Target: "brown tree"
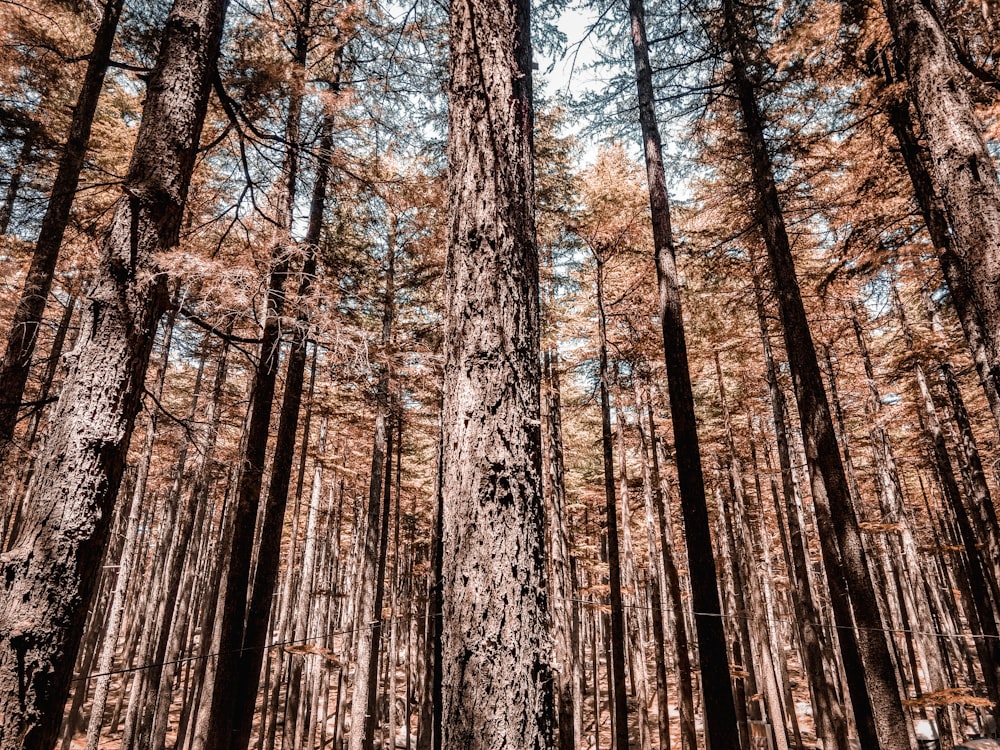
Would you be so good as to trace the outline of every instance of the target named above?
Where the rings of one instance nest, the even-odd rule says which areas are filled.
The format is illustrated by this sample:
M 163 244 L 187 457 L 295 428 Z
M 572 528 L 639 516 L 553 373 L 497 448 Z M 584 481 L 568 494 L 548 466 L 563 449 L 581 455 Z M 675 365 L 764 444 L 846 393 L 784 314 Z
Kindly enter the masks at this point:
M 532 61 L 527 0 L 498 4 L 487 0 L 451 2 L 451 53 L 449 95 L 449 216 L 442 449 L 443 538 L 442 746 L 478 750 L 551 747 L 553 739 L 553 696 L 544 555 L 544 511 L 541 477 L 538 255 L 534 235 L 532 160 Z
M 159 256 L 177 242 L 220 43 L 226 4 L 224 0 L 176 0 L 164 26 L 156 65 L 150 77 L 141 125 L 119 201 L 101 250 L 100 275 L 88 297 L 86 317 L 44 446 L 37 457 L 30 509 L 0 567 L 0 748 L 51 748 L 57 735 L 75 658 L 102 557 L 137 410 L 158 319 L 168 304 L 166 275 L 158 265 Z

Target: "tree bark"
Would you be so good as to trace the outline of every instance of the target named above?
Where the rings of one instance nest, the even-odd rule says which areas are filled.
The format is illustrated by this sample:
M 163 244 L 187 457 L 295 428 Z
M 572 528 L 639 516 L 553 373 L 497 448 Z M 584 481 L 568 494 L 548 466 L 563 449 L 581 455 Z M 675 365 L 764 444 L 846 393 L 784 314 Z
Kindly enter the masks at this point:
M 953 290 L 969 300 L 967 319 L 974 320 L 976 312 L 982 322 L 981 331 L 988 361 L 988 376 L 994 392 L 1000 392 L 1000 184 L 995 163 L 985 144 L 982 127 L 975 114 L 964 73 L 957 61 L 954 49 L 933 7 L 919 0 L 883 0 L 895 43 L 895 52 L 906 74 L 910 93 L 925 134 L 930 158 L 930 171 L 943 203 L 953 235 L 954 272 L 949 273 L 947 265 L 952 259 L 941 253 L 947 279 Z
M 451 73 L 449 89 L 449 209 L 443 429 L 443 747 L 473 750 L 549 748 L 553 740 L 553 696 L 544 555 L 544 505 L 541 482 L 538 262 L 533 219 L 531 56 L 528 2 L 496 3 L 486 0 L 454 0 L 451 5 Z
M 1000 385 L 994 377 L 988 348 L 989 342 L 984 331 L 984 321 L 972 296 L 970 287 L 963 276 L 963 266 L 956 248 L 947 213 L 935 186 L 930 167 L 931 157 L 917 135 L 910 113 L 910 104 L 908 100 L 893 99 L 886 104 L 887 118 L 899 145 L 900 153 L 914 188 L 914 194 L 932 242 L 936 248 L 950 297 L 960 322 L 996 425 L 1000 430 Z
M 176 244 L 207 104 L 211 78 L 220 43 L 226 0 L 176 0 L 166 21 L 156 65 L 150 77 L 143 115 L 129 169 L 100 256 L 99 277 L 89 297 L 86 319 L 70 360 L 70 369 L 53 416 L 47 440 L 36 461 L 35 482 L 30 511 L 10 550 L 0 559 L 0 748 L 49 748 L 55 741 L 87 609 L 107 539 L 108 523 L 120 483 L 158 319 L 167 305 L 166 276 L 158 266 L 158 256 Z
M 613 699 L 612 716 L 615 728 L 613 750 L 626 750 L 629 746 L 628 712 L 625 682 L 625 635 L 621 564 L 613 454 L 613 442 L 610 409 L 609 367 L 607 349 L 606 315 L 604 307 L 604 260 L 598 253 L 597 260 L 597 297 L 599 340 L 599 380 L 602 423 L 602 448 L 605 503 L 606 535 L 610 613 L 610 663 L 611 684 L 608 688 Z
M 373 732 L 375 717 L 369 714 L 376 683 L 378 646 L 381 634 L 381 602 L 376 602 L 385 584 L 376 574 L 383 565 L 381 528 L 385 493 L 390 490 L 388 476 L 391 472 L 392 408 L 390 390 L 392 386 L 392 342 L 395 313 L 395 297 L 396 227 L 394 219 L 389 229 L 386 257 L 381 344 L 385 361 L 381 367 L 376 393 L 376 410 L 368 500 L 358 568 L 359 588 L 355 625 L 358 629 L 355 678 L 352 695 L 351 733 L 349 740 L 349 750 L 371 750 L 370 728 Z
M 317 271 L 317 257 L 328 181 L 329 159 L 327 155 L 319 167 L 314 185 L 307 233 L 304 238 L 305 254 L 298 291 L 299 308 L 287 358 L 285 384 L 280 411 L 256 565 L 248 609 L 239 664 L 234 710 L 234 750 L 241 750 L 249 744 L 264 652 L 280 560 L 281 542 L 295 450 L 305 377 L 309 328 L 308 299 Z M 328 124 L 324 123 L 324 134 L 320 141 L 322 153 L 329 154 L 331 137 Z M 303 22 L 308 24 L 308 10 Z
M 573 601 L 575 591 L 570 558 L 569 523 L 566 507 L 565 471 L 563 451 L 558 351 L 553 348 L 546 351 L 543 358 L 543 378 L 545 393 L 542 409 L 545 426 L 548 508 L 549 582 L 553 603 L 553 622 L 558 740 L 558 750 L 575 750 L 581 739 L 581 726 L 579 685 L 581 666 L 579 662 L 577 646 L 579 636 L 576 618 L 572 615 L 577 604 Z
M 781 505 L 776 502 L 776 513 L 780 519 L 783 514 L 788 532 L 789 564 L 789 577 L 793 587 L 792 598 L 805 660 L 804 665 L 812 688 L 813 710 L 817 738 L 826 749 L 828 744 L 837 750 L 849 750 L 848 725 L 836 687 L 835 677 L 831 674 L 825 656 L 829 645 L 823 634 L 821 615 L 814 593 L 799 496 L 792 467 L 791 454 L 787 433 L 787 410 L 784 393 L 777 378 L 777 369 L 770 343 L 770 338 L 758 272 L 755 264 L 752 270 L 755 302 L 765 359 L 766 373 L 778 454 L 785 513 L 781 514 Z
M 57 172 L 30 264 L 7 338 L 4 356 L 0 366 L 0 455 L 6 452 L 8 443 L 12 439 L 37 337 L 38 328 L 42 321 L 59 256 L 59 252 L 80 178 L 99 98 L 101 93 L 124 0 L 107 0 L 88 60 L 87 68 L 71 121 L 67 140 L 60 157 Z M 133 184 L 146 176 L 132 171 Z
M 298 180 L 302 103 L 306 61 L 309 44 L 308 31 L 309 0 L 304 0 L 299 9 L 305 22 L 297 26 L 291 72 L 291 82 L 285 121 L 286 146 L 277 193 L 277 215 L 275 219 L 260 349 L 254 377 L 250 411 L 236 500 L 234 533 L 230 555 L 221 632 L 220 652 L 215 675 L 216 684 L 226 688 L 213 691 L 210 730 L 206 744 L 206 750 L 246 750 L 249 739 L 244 712 L 241 679 L 251 670 L 250 655 L 243 650 L 249 619 L 254 618 L 253 628 L 260 628 L 260 619 L 267 620 L 269 612 L 261 615 L 262 601 L 254 602 L 251 587 L 251 570 L 254 557 L 256 531 L 281 349 L 281 323 L 285 300 L 284 290 L 291 264 L 290 230 Z M 274 541 L 264 538 L 265 546 Z M 259 675 L 253 679 L 259 685 Z

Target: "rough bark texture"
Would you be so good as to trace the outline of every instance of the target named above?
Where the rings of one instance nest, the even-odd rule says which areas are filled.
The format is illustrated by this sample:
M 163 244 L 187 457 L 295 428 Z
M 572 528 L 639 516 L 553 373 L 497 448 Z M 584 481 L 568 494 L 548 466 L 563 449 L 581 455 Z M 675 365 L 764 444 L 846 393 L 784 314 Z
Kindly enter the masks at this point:
M 938 253 L 944 277 L 948 285 L 950 297 L 960 322 L 995 422 L 1000 428 L 1000 393 L 992 369 L 982 317 L 963 276 L 963 268 L 946 212 L 931 175 L 931 159 L 926 147 L 919 139 L 910 113 L 910 103 L 905 100 L 893 100 L 886 105 L 887 118 L 899 144 L 900 154 L 912 182 L 915 197 L 931 239 Z
M 104 5 L 103 14 L 88 61 L 88 65 L 71 121 L 67 140 L 63 150 L 31 262 L 11 324 L 3 360 L 0 364 L 0 451 L 4 451 L 13 434 L 35 344 L 51 287 L 62 241 L 79 181 L 99 98 L 101 93 L 124 0 L 109 0 Z M 132 171 L 133 179 L 141 174 Z
M 455 0 L 451 6 L 451 66 L 449 128 L 449 225 L 446 273 L 447 306 L 443 419 L 443 746 L 470 750 L 549 749 L 553 740 L 553 702 L 544 560 L 544 507 L 541 486 L 538 261 L 534 235 L 531 160 L 531 57 L 528 2 L 495 3 L 490 0 Z
M 0 748 L 50 748 L 55 742 L 78 646 L 108 534 L 108 528 L 139 403 L 157 321 L 167 304 L 166 279 L 157 264 L 158 254 L 176 244 L 208 98 L 211 75 L 218 52 L 225 6 L 225 0 L 177 0 L 166 21 L 158 59 L 149 81 L 145 107 L 132 158 L 101 254 L 98 279 L 88 299 L 84 324 L 74 350 L 68 355 L 69 371 L 51 423 L 50 432 L 36 462 L 34 492 L 25 520 L 10 550 L 0 558 Z
M 931 5 L 920 0 L 885 0 L 886 11 L 896 45 L 895 50 L 906 73 L 912 98 L 925 134 L 930 157 L 930 171 L 945 208 L 954 237 L 955 271 L 948 274 L 948 284 L 970 298 L 970 309 L 964 317 L 973 321 L 977 312 L 983 324 L 981 330 L 988 360 L 990 384 L 994 392 L 1000 391 L 1000 185 L 995 164 L 985 145 L 982 127 L 975 114 L 962 69 L 957 62 L 954 50 Z

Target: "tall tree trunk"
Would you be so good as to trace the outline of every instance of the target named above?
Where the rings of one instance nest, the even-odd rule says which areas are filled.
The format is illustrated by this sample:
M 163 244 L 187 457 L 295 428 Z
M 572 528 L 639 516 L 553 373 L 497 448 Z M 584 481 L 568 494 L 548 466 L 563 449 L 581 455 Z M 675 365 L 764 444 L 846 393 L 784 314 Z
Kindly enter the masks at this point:
M 954 252 L 955 272 L 950 274 L 944 264 L 949 284 L 970 301 L 968 319 L 975 320 L 974 310 L 982 321 L 981 331 L 988 359 L 988 369 L 993 391 L 1000 391 L 1000 217 L 1000 184 L 995 163 L 985 144 L 982 127 L 976 116 L 963 71 L 957 61 L 954 49 L 933 7 L 919 0 L 884 0 L 897 54 L 907 77 L 910 93 L 925 135 L 930 156 L 930 171 L 946 211 L 954 240 L 950 247 Z
M 447 262 L 443 436 L 443 747 L 479 750 L 546 748 L 553 742 L 553 697 L 544 555 L 544 502 L 541 485 L 538 257 L 534 234 L 532 159 L 532 61 L 527 0 L 496 4 L 490 0 L 453 0 L 451 7 L 451 74 L 449 88 L 449 229 Z
M 305 256 L 298 291 L 299 308 L 287 358 L 285 384 L 280 411 L 256 564 L 239 661 L 234 708 L 234 750 L 243 750 L 249 743 L 261 670 L 279 567 L 282 535 L 295 450 L 307 358 L 309 326 L 309 296 L 317 271 L 317 258 L 327 191 L 331 137 L 328 118 L 324 123 L 320 146 L 323 161 L 318 167 L 312 195 L 309 221 L 304 243 Z M 306 2 L 302 24 L 309 25 L 309 12 Z M 303 437 L 304 447 L 309 438 Z
M 726 504 L 724 515 L 732 548 L 734 580 L 736 584 L 739 627 L 746 647 L 745 667 L 755 685 L 754 694 L 759 691 L 767 708 L 767 715 L 762 715 L 759 699 L 750 707 L 752 718 L 769 720 L 774 747 L 778 750 L 788 750 L 787 738 L 783 707 L 776 683 L 771 659 L 769 641 L 757 637 L 762 631 L 761 624 L 765 616 L 757 601 L 759 595 L 753 573 L 755 567 L 751 555 L 753 547 L 747 538 L 747 506 L 743 478 L 742 464 L 737 453 L 720 357 L 716 350 L 715 361 L 725 432 L 731 503 Z
M 117 495 L 157 323 L 168 303 L 166 275 L 158 266 L 159 255 L 176 244 L 204 117 L 222 30 L 226 0 L 176 0 L 164 26 L 157 62 L 149 79 L 147 97 L 132 159 L 100 256 L 99 277 L 89 296 L 88 309 L 44 446 L 37 457 L 31 508 L 11 549 L 0 563 L 0 747 L 49 748 L 55 742 L 83 625 L 107 539 L 108 524 Z
M 253 382 L 250 411 L 236 499 L 234 537 L 231 545 L 221 632 L 220 651 L 215 676 L 216 685 L 226 688 L 213 690 L 210 729 L 206 745 L 207 750 L 245 750 L 249 741 L 241 680 L 252 670 L 249 662 L 255 658 L 243 650 L 249 619 L 253 617 L 253 628 L 260 628 L 260 619 L 268 620 L 270 601 L 264 614 L 261 600 L 254 602 L 251 590 L 251 570 L 254 558 L 256 531 L 281 348 L 281 321 L 285 300 L 284 290 L 291 264 L 290 231 L 298 181 L 302 101 L 304 94 L 305 67 L 309 45 L 309 26 L 310 0 L 304 0 L 299 8 L 300 21 L 295 30 L 290 90 L 285 120 L 285 140 L 287 144 L 279 180 L 265 309 L 260 349 Z M 265 538 L 263 544 L 281 543 Z M 259 685 L 259 675 L 252 678 Z
M 676 562 L 672 529 L 666 510 L 666 495 L 660 469 L 659 442 L 653 411 L 653 400 L 651 396 L 646 406 L 652 462 L 653 503 L 656 514 L 666 585 L 667 598 L 670 606 L 673 641 L 676 664 L 682 750 L 694 750 L 697 746 L 697 733 L 695 713 L 695 698 L 694 675 L 691 662 L 687 610 L 684 603 L 685 599 Z
M 604 307 L 604 260 L 597 251 L 597 297 L 599 340 L 599 378 L 602 427 L 603 471 L 604 480 L 607 556 L 609 575 L 611 682 L 609 689 L 614 701 L 612 712 L 615 732 L 613 750 L 627 750 L 629 746 L 628 711 L 625 683 L 625 632 L 621 566 L 613 453 L 613 441 L 610 410 L 609 367 L 607 349 L 606 315 Z
M 995 612 L 995 603 L 1000 601 L 1000 591 L 991 561 L 984 560 L 979 539 L 970 514 L 962 498 L 948 451 L 945 437 L 926 375 L 920 362 L 915 360 L 913 367 L 922 411 L 920 422 L 926 437 L 948 510 L 958 526 L 960 540 L 965 552 L 970 600 L 967 615 L 971 629 L 976 636 L 975 645 L 989 696 L 996 708 L 1000 699 L 1000 633 Z M 902 306 L 897 296 L 895 301 L 907 346 L 913 351 L 913 338 Z
M 385 361 L 381 366 L 376 393 L 376 411 L 368 501 L 357 573 L 360 587 L 355 620 L 357 639 L 356 667 L 351 705 L 351 731 L 348 750 L 371 750 L 369 727 L 373 728 L 376 717 L 369 714 L 376 684 L 378 647 L 380 640 L 381 602 L 376 609 L 376 600 L 384 587 L 384 581 L 377 576 L 377 571 L 384 566 L 381 533 L 384 499 L 390 488 L 388 476 L 391 466 L 392 398 L 392 342 L 395 313 L 396 224 L 392 219 L 388 236 L 383 307 L 381 344 Z
M 664 620 L 666 583 L 661 549 L 657 550 L 653 504 L 654 486 L 650 458 L 649 443 L 643 421 L 645 406 L 637 378 L 635 388 L 635 412 L 640 444 L 640 458 L 642 469 L 644 506 L 646 515 L 647 539 L 651 576 L 648 587 L 650 599 L 650 610 L 654 647 L 654 656 L 656 675 L 658 747 L 662 750 L 670 750 L 670 732 L 669 701 L 666 662 L 666 648 Z
M 707 741 L 713 750 L 728 750 L 739 746 L 735 705 L 726 654 L 725 637 L 711 538 L 686 345 L 662 153 L 662 144 L 654 108 L 655 101 L 645 24 L 643 0 L 629 0 L 629 15 L 639 101 L 639 113 L 648 183 L 660 301 L 660 312 L 679 485 L 683 514 L 697 635 Z
M 28 271 L 7 337 L 5 353 L 0 366 L 0 456 L 4 453 L 13 433 L 41 323 L 51 288 L 61 245 L 80 178 L 99 98 L 101 93 L 124 0 L 107 0 L 88 60 L 87 68 L 71 121 L 70 126 Z M 133 179 L 146 179 L 147 175 L 131 172 Z
M 792 563 L 789 567 L 789 577 L 792 583 L 792 596 L 799 633 L 805 655 L 805 667 L 812 689 L 814 721 L 817 738 L 823 745 L 840 750 L 850 750 L 848 726 L 836 686 L 836 680 L 825 657 L 828 645 L 823 635 L 821 613 L 815 599 L 798 489 L 795 482 L 787 433 L 787 411 L 784 393 L 777 378 L 777 369 L 770 343 L 770 338 L 760 282 L 755 261 L 751 260 L 755 303 L 765 358 L 766 376 L 771 404 L 778 454 L 785 513 L 781 513 L 781 504 L 775 505 L 778 517 L 784 515 L 788 532 L 789 557 Z
M 542 408 L 545 427 L 548 508 L 549 582 L 553 603 L 553 619 L 558 739 L 558 750 L 575 750 L 581 740 L 580 731 L 579 701 L 580 666 L 577 647 L 578 634 L 576 625 L 574 595 L 575 591 L 569 552 L 570 547 L 566 503 L 565 470 L 563 451 L 558 351 L 552 347 L 543 355 L 544 398 Z
M 144 503 L 150 501 L 146 496 L 146 484 L 155 441 L 159 414 L 155 411 L 149 417 L 144 449 L 130 503 L 123 547 L 119 558 L 117 574 L 112 597 L 102 635 L 102 644 L 96 667 L 98 674 L 86 737 L 86 750 L 97 750 L 111 678 L 110 672 L 117 649 L 125 608 L 125 597 L 131 578 L 136 556 L 135 549 L 138 539 L 139 522 Z M 163 338 L 162 351 L 156 383 L 153 392 L 157 400 L 161 399 L 169 361 L 175 316 L 172 312 L 167 318 Z
M 901 702 L 894 665 L 889 651 L 850 493 L 816 354 L 798 284 L 772 164 L 764 133 L 764 119 L 759 107 L 756 85 L 749 73 L 743 45 L 746 31 L 735 27 L 740 17 L 729 1 L 723 35 L 731 66 L 732 85 L 739 104 L 756 197 L 755 211 L 769 255 L 799 414 L 826 568 L 852 704 L 863 747 L 875 750 L 909 750 L 913 744 L 912 727 Z
M 947 213 L 935 186 L 930 167 L 931 157 L 917 135 L 910 113 L 909 100 L 893 98 L 885 105 L 889 123 L 898 142 L 902 158 L 913 185 L 915 196 L 929 234 L 938 254 L 944 276 L 949 288 L 949 294 L 960 322 L 996 425 L 1000 430 L 1000 383 L 994 376 L 993 363 L 988 348 L 990 342 L 984 330 L 985 322 L 972 296 L 970 285 L 963 276 L 963 264 L 957 252 Z

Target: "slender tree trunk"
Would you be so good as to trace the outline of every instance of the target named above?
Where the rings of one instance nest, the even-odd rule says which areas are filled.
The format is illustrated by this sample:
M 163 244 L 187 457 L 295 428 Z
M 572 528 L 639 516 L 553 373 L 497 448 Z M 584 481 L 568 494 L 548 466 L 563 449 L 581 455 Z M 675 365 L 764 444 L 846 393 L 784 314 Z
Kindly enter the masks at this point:
M 32 417 L 23 443 L 25 455 L 32 455 L 44 411 L 42 405 L 49 397 L 61 359 L 66 338 L 72 319 L 77 300 L 77 294 L 74 290 L 65 308 L 54 338 L 37 400 L 40 405 L 36 408 Z M 9 512 L 5 514 L 4 526 L 0 528 L 0 550 L 6 550 L 14 538 L 23 514 L 23 501 L 26 497 L 26 491 L 31 485 L 34 466 L 29 466 L 27 470 L 21 473 L 12 483 L 10 490 Z
M 734 27 L 739 17 L 733 8 L 727 6 L 724 36 L 730 59 L 732 83 L 740 108 L 756 197 L 757 218 L 768 250 L 800 419 L 827 573 L 848 684 L 862 745 L 873 750 L 908 750 L 913 746 L 912 727 L 901 702 L 895 670 L 889 651 L 850 493 L 814 346 L 800 292 L 770 156 L 764 134 L 764 119 L 758 104 L 756 86 L 749 73 L 740 34 L 745 32 Z
M 695 612 L 707 741 L 713 750 L 731 750 L 739 746 L 735 707 L 726 655 L 725 639 L 708 515 L 678 283 L 668 197 L 664 173 L 661 139 L 654 111 L 654 93 L 645 24 L 643 0 L 629 0 L 629 15 L 639 101 L 639 113 L 649 189 L 660 304 L 661 321 L 681 502 L 684 520 L 693 603 Z
M 190 560 L 188 573 L 183 573 L 182 566 L 189 545 L 183 543 L 186 538 L 203 542 L 209 538 L 204 529 L 206 517 L 211 518 L 204 510 L 209 504 L 211 479 L 221 417 L 221 403 L 228 372 L 228 342 L 224 341 L 213 380 L 211 400 L 205 415 L 206 429 L 202 446 L 202 458 L 195 480 L 186 500 L 181 501 L 174 542 L 178 546 L 172 564 L 179 575 L 171 575 L 167 585 L 169 621 L 163 623 L 165 646 L 163 658 L 159 660 L 165 662 L 159 675 L 159 684 L 151 687 L 156 697 L 150 704 L 152 714 L 149 718 L 148 745 L 152 750 L 163 750 L 173 691 L 173 685 L 179 666 L 175 661 L 179 656 L 183 634 L 189 629 L 187 620 L 194 619 L 194 611 L 179 604 L 175 607 L 170 606 L 179 589 L 186 598 L 194 583 L 189 580 L 197 561 Z M 173 495 L 180 501 L 182 464 L 179 459 Z M 187 576 L 188 583 L 181 588 L 181 575 Z M 192 402 L 190 417 L 194 417 L 196 402 Z
M 980 453 L 972 429 L 970 417 L 960 390 L 951 367 L 947 362 L 941 362 L 939 366 L 947 391 L 957 431 L 956 439 L 969 484 L 969 504 L 974 511 L 972 515 L 977 534 L 984 549 L 984 556 L 991 564 L 993 577 L 1000 580 L 1000 533 L 995 505 L 987 483 Z
M 488 0 L 454 0 L 451 5 L 451 73 L 449 89 L 449 228 L 446 285 L 445 370 L 443 396 L 443 687 L 443 746 L 471 750 L 549 748 L 553 743 L 554 717 L 544 553 L 545 513 L 541 476 L 538 255 L 534 235 L 532 156 L 532 63 L 528 0 L 497 4 Z
M 738 621 L 747 652 L 746 667 L 755 685 L 755 693 L 760 692 L 767 707 L 766 717 L 762 713 L 759 700 L 751 708 L 752 718 L 769 720 L 774 747 L 778 750 L 788 750 L 784 713 L 772 665 L 768 638 L 757 638 L 762 631 L 761 622 L 765 616 L 757 601 L 759 593 L 753 572 L 755 567 L 751 555 L 753 547 L 747 538 L 747 506 L 743 478 L 742 464 L 737 453 L 720 357 L 716 350 L 715 361 L 725 430 L 731 503 L 726 505 L 724 516 L 727 522 L 733 557 L 734 579 L 737 583 Z
M 626 643 L 622 589 L 622 580 L 613 453 L 613 441 L 610 410 L 609 379 L 607 347 L 606 316 L 604 306 L 604 262 L 601 255 L 597 253 L 597 296 L 599 339 L 599 375 L 602 424 L 603 473 L 604 477 L 607 554 L 610 594 L 610 665 L 611 684 L 609 688 L 614 701 L 612 712 L 615 730 L 613 750 L 627 750 L 629 746 L 628 711 L 627 706 L 625 656 Z
M 636 418 L 640 442 L 640 458 L 642 467 L 643 493 L 651 576 L 648 587 L 650 602 L 656 676 L 658 746 L 662 750 L 670 750 L 669 703 L 666 662 L 666 649 L 664 619 L 664 603 L 666 587 L 662 556 L 663 549 L 657 550 L 653 503 L 654 486 L 650 460 L 649 443 L 643 423 L 644 403 L 637 380 L 635 387 Z
M 25 170 L 31 159 L 31 154 L 38 136 L 38 124 L 30 123 L 25 131 L 16 162 L 10 173 L 9 180 L 3 204 L 0 208 L 0 235 L 7 234 L 13 213 L 13 207 L 19 193 Z
M 697 746 L 697 731 L 695 715 L 695 693 L 693 669 L 691 663 L 687 611 L 684 604 L 685 599 L 676 562 L 673 535 L 665 506 L 665 495 L 660 468 L 658 439 L 651 396 L 646 408 L 649 425 L 649 438 L 652 460 L 651 464 L 654 508 L 656 512 L 660 546 L 666 582 L 666 590 L 672 615 L 671 619 L 676 663 L 682 750 L 694 750 Z
M 51 288 L 61 245 L 80 178 L 99 98 L 101 93 L 124 0 L 107 0 L 88 60 L 87 67 L 57 171 L 30 265 L 7 337 L 5 353 L 0 368 L 0 456 L 13 435 L 37 337 Z M 147 177 L 137 172 L 132 172 L 133 179 Z
M 376 392 L 376 410 L 372 454 L 372 465 L 360 560 L 357 572 L 360 586 L 355 622 L 358 629 L 357 640 L 356 667 L 351 705 L 351 731 L 348 750 L 371 750 L 369 727 L 373 730 L 376 717 L 369 714 L 376 684 L 378 647 L 380 640 L 381 602 L 376 609 L 376 601 L 384 587 L 384 581 L 377 576 L 377 571 L 384 566 L 381 535 L 383 498 L 389 490 L 388 471 L 391 467 L 392 404 L 390 390 L 392 386 L 392 342 L 395 313 L 395 282 L 396 226 L 393 220 L 389 230 L 386 264 L 381 343 L 386 361 L 382 365 Z
M 308 229 L 305 239 L 305 255 L 298 292 L 299 309 L 287 359 L 285 384 L 279 418 L 255 571 L 245 625 L 236 683 L 233 750 L 243 750 L 249 744 L 264 652 L 280 560 L 281 542 L 295 450 L 307 357 L 309 324 L 308 299 L 317 270 L 317 256 L 326 197 L 331 139 L 329 125 L 324 122 L 320 148 L 327 154 L 318 169 L 312 197 Z M 309 13 L 306 8 L 303 24 L 308 25 Z
M 247 678 L 252 680 L 255 690 L 259 683 L 259 674 L 247 677 L 256 661 L 258 673 L 261 655 L 243 651 L 247 632 L 257 642 L 269 616 L 270 601 L 253 600 L 251 575 L 263 479 L 281 349 L 281 321 L 285 300 L 284 290 L 291 264 L 290 230 L 298 180 L 300 142 L 300 126 L 306 59 L 309 46 L 309 0 L 305 0 L 298 9 L 302 17 L 296 28 L 289 97 L 285 121 L 286 148 L 276 203 L 277 207 L 259 356 L 254 377 L 250 411 L 236 500 L 234 533 L 227 575 L 226 596 L 221 627 L 221 642 L 215 677 L 216 684 L 226 688 L 213 690 L 210 730 L 205 750 L 246 750 L 249 740 L 245 691 Z M 264 545 L 280 544 L 280 540 L 263 538 Z M 269 547 L 264 551 L 265 557 L 277 554 Z M 248 632 L 251 617 L 253 630 Z
M 753 277 L 755 302 L 765 357 L 766 373 L 777 446 L 790 554 L 789 576 L 793 583 L 793 600 L 800 637 L 805 655 L 805 667 L 812 687 L 813 709 L 817 738 L 826 748 L 828 744 L 837 750 L 849 750 L 848 725 L 825 654 L 827 648 L 823 635 L 821 614 L 815 599 L 798 492 L 792 467 L 791 454 L 787 436 L 787 412 L 784 394 L 777 379 L 777 371 L 770 343 L 770 339 L 758 274 L 754 262 Z M 780 503 L 776 507 L 780 518 Z
M 553 622 L 556 671 L 557 740 L 559 750 L 575 750 L 579 744 L 577 712 L 580 666 L 577 657 L 577 634 L 572 617 L 574 592 L 569 556 L 568 525 L 563 451 L 558 352 L 554 349 L 548 349 L 543 357 L 545 397 L 542 406 L 545 427 L 548 504 L 549 583 L 553 602 Z
M 997 622 L 994 605 L 1000 598 L 997 581 L 993 573 L 993 565 L 983 558 L 979 538 L 961 495 L 934 400 L 922 365 L 917 360 L 913 368 L 922 409 L 920 422 L 928 442 L 945 501 L 951 514 L 958 526 L 960 540 L 965 550 L 970 603 L 967 612 L 970 628 L 977 637 L 975 645 L 989 696 L 996 708 L 1000 699 L 1000 629 Z M 897 295 L 895 300 L 908 347 L 912 350 L 914 341 Z
M 135 561 L 135 548 L 138 537 L 139 522 L 144 502 L 148 501 L 146 494 L 146 482 L 152 457 L 158 421 L 158 413 L 154 411 L 148 421 L 146 440 L 130 505 L 124 543 L 119 560 L 116 582 L 102 636 L 103 641 L 97 663 L 97 670 L 101 675 L 97 679 L 86 738 L 86 750 L 97 750 L 111 678 L 110 672 L 117 649 L 125 607 L 125 596 L 130 582 Z M 164 329 L 162 355 L 160 359 L 157 380 L 153 391 L 157 400 L 161 399 L 168 366 L 175 315 L 169 314 Z
M 108 523 L 117 495 L 157 323 L 167 305 L 166 276 L 158 266 L 158 255 L 176 244 L 202 126 L 222 28 L 226 0 L 176 0 L 164 28 L 157 62 L 152 73 L 132 160 L 100 256 L 100 275 L 89 297 L 88 310 L 44 447 L 37 458 L 31 508 L 15 541 L 0 563 L 0 742 L 0 747 L 49 748 L 55 742 L 84 620 L 107 539 Z

